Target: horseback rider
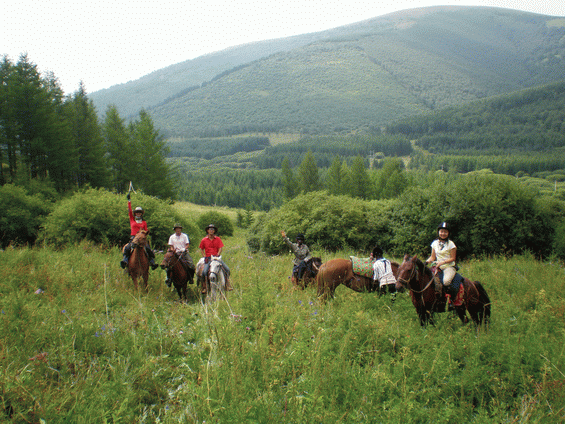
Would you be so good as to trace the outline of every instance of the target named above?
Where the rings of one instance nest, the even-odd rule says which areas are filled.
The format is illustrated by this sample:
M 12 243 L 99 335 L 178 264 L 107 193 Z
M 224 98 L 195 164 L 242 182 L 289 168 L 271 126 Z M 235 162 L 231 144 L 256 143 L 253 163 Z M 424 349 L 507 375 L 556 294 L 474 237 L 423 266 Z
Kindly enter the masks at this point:
M 208 274 L 211 257 L 216 256 L 220 257 L 224 245 L 220 237 L 216 235 L 218 228 L 213 224 L 209 224 L 205 229 L 207 235 L 201 240 L 199 247 L 204 260 L 204 266 L 200 275 L 202 276 L 203 282 Z M 226 280 L 226 290 L 233 290 L 230 279 L 230 270 L 226 264 L 220 259 L 220 261 L 225 272 Z M 202 293 L 206 294 L 206 284 L 202 284 Z
M 189 249 L 190 241 L 188 235 L 182 232 L 183 227 L 179 224 L 175 224 L 173 228 L 174 232 L 169 238 L 168 243 L 169 248 L 167 249 L 170 251 L 174 251 L 183 265 L 187 268 L 187 267 L 193 269 L 195 268 L 191 257 L 189 253 Z M 168 287 L 171 287 L 172 281 L 171 277 L 172 275 L 172 269 L 167 269 L 166 273 L 167 275 L 165 282 Z M 193 281 L 190 282 L 192 285 Z
M 383 249 L 377 246 L 375 246 L 371 254 L 371 258 L 373 261 L 373 279 L 375 283 L 379 288 L 379 293 L 381 293 L 381 289 L 386 290 L 386 286 L 391 294 L 396 291 L 396 278 L 395 278 L 392 270 L 392 266 L 389 260 L 383 257 Z
M 443 273 L 443 285 L 447 293 L 451 298 L 452 302 L 457 294 L 457 289 L 451 285 L 456 273 L 456 246 L 453 241 L 449 238 L 450 234 L 450 225 L 446 222 L 441 222 L 437 229 L 438 238 L 434 240 L 431 244 L 432 251 L 430 257 L 426 260 L 426 264 L 435 262 L 436 274 L 440 269 Z
M 309 262 L 312 258 L 308 247 L 305 243 L 305 238 L 303 234 L 298 234 L 296 237 L 296 243 L 292 243 L 284 231 L 280 231 L 284 241 L 294 254 L 295 258 L 293 262 L 293 278 L 295 274 L 298 281 L 302 280 L 304 274 L 307 268 Z
M 148 232 L 147 222 L 142 218 L 145 212 L 142 207 L 137 207 L 132 212 L 130 193 L 128 192 L 127 194 L 129 218 L 130 222 L 130 240 L 124 251 L 124 255 L 122 260 L 120 263 L 121 267 L 125 269 L 128 265 L 129 257 L 131 253 L 130 244 L 137 233 L 141 230 Z M 155 262 L 155 255 L 148 242 L 144 249 L 145 250 L 152 269 L 155 270 L 158 266 Z

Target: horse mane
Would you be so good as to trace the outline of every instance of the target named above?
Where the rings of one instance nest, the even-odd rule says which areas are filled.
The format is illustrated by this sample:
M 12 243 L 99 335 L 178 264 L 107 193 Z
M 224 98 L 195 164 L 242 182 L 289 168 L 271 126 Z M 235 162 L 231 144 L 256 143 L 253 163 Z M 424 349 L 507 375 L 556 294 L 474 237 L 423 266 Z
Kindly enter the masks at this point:
M 418 267 L 419 272 L 422 273 L 426 274 L 427 276 L 432 277 L 433 275 L 432 271 L 422 262 L 419 258 L 415 257 L 415 262 Z

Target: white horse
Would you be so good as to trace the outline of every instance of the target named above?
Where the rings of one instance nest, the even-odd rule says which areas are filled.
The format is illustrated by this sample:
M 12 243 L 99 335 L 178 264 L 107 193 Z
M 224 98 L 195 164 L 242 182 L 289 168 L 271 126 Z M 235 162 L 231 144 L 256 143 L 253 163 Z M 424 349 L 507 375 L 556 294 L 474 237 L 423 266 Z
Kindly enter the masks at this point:
M 220 256 L 212 256 L 210 260 L 208 272 L 208 276 L 200 275 L 204 264 L 204 258 L 199 259 L 197 266 L 200 284 L 206 284 L 206 301 L 215 301 L 223 295 L 224 299 L 227 293 L 226 286 L 226 276 L 222 264 Z

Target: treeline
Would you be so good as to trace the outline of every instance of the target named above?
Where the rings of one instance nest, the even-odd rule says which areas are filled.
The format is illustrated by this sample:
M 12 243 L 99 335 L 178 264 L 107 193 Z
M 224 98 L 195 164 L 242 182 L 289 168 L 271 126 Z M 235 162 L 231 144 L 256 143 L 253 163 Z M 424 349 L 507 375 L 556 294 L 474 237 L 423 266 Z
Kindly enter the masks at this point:
M 163 138 L 155 127 L 149 114 L 142 110 L 137 120 L 125 123 L 114 106 L 109 106 L 103 121 L 99 122 L 93 103 L 88 97 L 82 84 L 74 94 L 65 97 L 54 74 L 43 77 L 26 55 L 22 55 L 16 65 L 4 55 L 0 68 L 0 185 L 11 183 L 29 186 L 31 180 L 41 180 L 53 185 L 59 193 L 86 187 L 103 187 L 121 192 L 127 189 L 130 181 L 135 181 L 135 189 L 141 189 L 147 194 L 168 198 L 174 197 L 174 186 L 170 168 L 165 159 L 167 151 Z
M 403 119 L 386 127 L 387 134 L 402 134 L 412 139 L 418 139 L 416 145 L 433 153 L 448 154 L 480 154 L 487 150 L 504 150 L 510 153 L 519 152 L 546 151 L 565 146 L 565 81 L 540 87 L 524 90 L 507 95 L 475 102 L 462 107 L 445 109 L 432 114 Z
M 494 154 L 490 155 L 486 152 L 476 155 L 426 155 L 419 153 L 412 155 L 410 161 L 409 168 L 430 171 L 441 169 L 445 171 L 464 173 L 482 169 L 489 169 L 498 174 L 517 175 L 525 173 L 534 176 L 544 174 L 544 178 L 552 172 L 565 169 L 565 149 L 560 149 L 552 153 L 534 152 L 527 154 L 510 154 L 498 155 Z
M 284 200 L 280 170 L 256 170 L 242 169 L 236 170 L 222 167 L 218 168 L 207 167 L 203 168 L 195 168 L 178 162 L 177 166 L 179 178 L 183 182 L 178 189 L 178 200 L 204 205 L 218 205 L 253 210 L 267 211 L 276 206 L 280 206 Z
M 169 140 L 168 144 L 169 150 L 169 157 L 192 157 L 201 158 L 209 160 L 219 156 L 233 155 L 239 152 L 250 152 L 264 149 L 270 146 L 269 137 L 252 136 L 254 137 L 204 138 L 192 138 L 184 139 L 184 138 Z
M 282 144 L 266 148 L 263 153 L 252 159 L 253 164 L 262 169 L 273 168 L 281 168 L 284 159 L 287 158 L 291 167 L 299 166 L 308 152 L 312 152 L 315 156 L 317 166 L 325 168 L 329 167 L 336 156 L 343 158 L 353 158 L 359 156 L 366 157 L 368 166 L 369 156 L 379 154 L 390 157 L 411 155 L 412 149 L 410 142 L 405 136 L 397 135 L 393 136 L 371 135 L 345 136 L 333 135 L 335 136 L 312 136 L 302 137 L 298 142 Z

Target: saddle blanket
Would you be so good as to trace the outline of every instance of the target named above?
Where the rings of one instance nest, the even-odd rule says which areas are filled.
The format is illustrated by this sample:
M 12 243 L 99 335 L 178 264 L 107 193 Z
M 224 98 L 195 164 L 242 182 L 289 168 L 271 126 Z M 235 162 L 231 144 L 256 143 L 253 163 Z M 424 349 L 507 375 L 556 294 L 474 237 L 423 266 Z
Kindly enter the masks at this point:
M 373 278 L 373 263 L 370 258 L 362 258 L 351 256 L 349 257 L 352 262 L 353 273 L 369 278 Z
M 464 278 L 460 273 L 456 273 L 452 281 L 451 286 L 457 290 L 457 294 L 455 298 L 452 302 L 455 306 L 460 306 L 463 304 L 464 296 L 464 286 L 463 284 Z M 437 274 L 443 286 L 443 270 Z

